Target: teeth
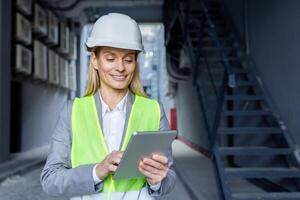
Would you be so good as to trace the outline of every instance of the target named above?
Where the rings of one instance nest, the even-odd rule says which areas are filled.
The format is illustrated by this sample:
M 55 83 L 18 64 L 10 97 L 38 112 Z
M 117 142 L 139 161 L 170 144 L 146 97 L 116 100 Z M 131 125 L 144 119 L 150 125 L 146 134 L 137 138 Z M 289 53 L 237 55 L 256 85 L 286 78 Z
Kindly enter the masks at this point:
M 124 80 L 125 80 L 126 76 L 122 75 L 112 75 L 112 77 L 115 81 L 116 80 L 120 81 L 121 79 L 121 81 Z

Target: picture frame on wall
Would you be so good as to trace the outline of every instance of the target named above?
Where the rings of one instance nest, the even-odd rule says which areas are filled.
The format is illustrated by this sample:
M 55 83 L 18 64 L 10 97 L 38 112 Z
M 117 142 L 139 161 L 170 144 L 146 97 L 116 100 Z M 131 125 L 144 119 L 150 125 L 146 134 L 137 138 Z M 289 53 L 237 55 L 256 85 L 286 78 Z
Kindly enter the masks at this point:
M 32 1 L 30 0 L 17 0 L 16 3 L 17 10 L 21 12 L 26 16 L 28 16 L 32 14 Z
M 60 85 L 64 88 L 68 88 L 68 62 L 65 58 L 61 57 L 60 60 Z
M 77 90 L 76 75 L 76 61 L 74 60 L 70 62 L 69 67 L 69 89 L 73 90 L 71 91 L 75 91 Z
M 24 73 L 28 75 L 30 75 L 32 71 L 32 54 L 31 50 L 28 49 L 20 44 L 17 44 L 15 45 L 16 51 L 15 71 L 18 72 Z
M 23 16 L 19 13 L 16 13 L 16 40 L 20 42 L 21 42 L 26 45 L 30 45 L 32 42 L 32 33 L 31 29 L 32 27 L 30 21 L 28 20 Z
M 46 36 L 47 34 L 47 13 L 40 5 L 36 4 L 34 4 L 34 13 L 33 28 L 34 32 L 42 36 Z
M 62 22 L 60 22 L 60 29 L 59 33 L 60 31 L 59 46 L 58 51 L 63 54 L 67 55 L 69 52 L 69 37 L 70 31 L 68 27 Z
M 59 21 L 58 19 L 53 12 L 48 10 L 48 16 L 47 14 L 48 22 L 48 30 L 47 41 L 52 45 L 58 45 L 59 41 L 59 35 L 58 37 L 59 29 Z
M 74 32 L 70 32 L 70 33 L 69 37 L 70 35 L 69 53 L 68 57 L 72 60 L 76 60 L 77 58 L 77 37 Z
M 48 82 L 53 84 L 58 85 L 59 83 L 59 57 L 54 51 L 50 50 L 48 50 Z
M 42 80 L 47 80 L 47 47 L 43 44 L 37 40 L 34 40 L 34 47 L 33 45 L 34 51 L 34 63 L 33 74 L 35 78 Z
M 65 41 L 64 39 L 65 45 L 64 43 L 65 48 L 65 52 L 63 53 L 68 54 L 69 53 L 69 49 L 70 39 L 69 38 L 70 30 L 66 25 L 65 30 L 66 28 L 65 34 L 66 32 L 65 37 Z

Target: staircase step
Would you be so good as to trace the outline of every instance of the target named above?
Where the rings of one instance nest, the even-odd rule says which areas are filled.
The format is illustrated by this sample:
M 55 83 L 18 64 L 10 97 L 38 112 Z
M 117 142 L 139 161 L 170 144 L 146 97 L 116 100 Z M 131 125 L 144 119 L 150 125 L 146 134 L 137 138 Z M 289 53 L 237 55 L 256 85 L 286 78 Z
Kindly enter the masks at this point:
M 202 21 L 201 18 L 191 18 L 191 16 L 188 20 L 189 27 L 190 26 L 201 27 L 199 28 L 203 27 L 201 21 Z
M 225 100 L 243 101 L 251 101 L 260 100 L 264 100 L 264 97 L 259 95 L 226 95 L 225 98 Z
M 191 33 L 200 33 L 200 32 L 202 28 L 202 27 L 197 25 L 196 23 L 195 25 L 196 22 L 193 23 L 191 22 L 188 27 L 188 31 Z
M 221 29 L 226 29 L 227 28 L 226 24 L 227 26 L 226 22 L 222 21 L 217 21 L 219 22 L 215 22 L 214 21 L 213 26 L 220 30 Z M 203 24 L 203 27 L 208 28 L 212 28 L 211 24 L 210 24 L 206 22 L 206 23 Z
M 215 34 L 215 32 L 217 37 L 220 41 L 225 38 L 230 38 L 231 32 L 225 30 L 217 31 L 216 32 L 211 29 L 212 30 L 203 30 L 202 35 L 203 33 L 203 37 L 210 37 L 214 38 Z
M 244 69 L 240 68 L 233 68 L 232 71 L 233 69 L 233 73 L 238 74 L 243 74 L 247 73 Z M 210 69 L 210 72 L 215 73 L 224 73 L 224 68 L 222 67 L 223 68 L 218 67 L 220 68 L 214 68 Z
M 271 168 L 225 168 L 225 170 L 224 171 L 226 176 L 232 177 L 247 178 L 300 178 L 300 169 L 294 168 L 273 168 L 269 167 Z
M 221 57 L 217 56 L 210 56 L 212 57 L 208 57 L 204 58 L 202 57 L 201 56 L 200 61 L 204 61 L 206 60 L 210 62 L 219 62 L 223 61 L 223 59 Z M 235 57 L 226 57 L 224 60 L 227 61 L 240 61 L 244 60 L 244 57 L 239 57 L 233 56 Z
M 213 51 L 229 51 L 238 50 L 234 47 L 225 47 L 221 48 L 215 47 L 203 47 L 199 49 L 201 50 L 200 51 L 204 52 Z
M 236 81 L 236 85 L 234 86 L 239 87 L 245 87 L 250 86 L 254 86 L 257 84 L 253 81 Z M 215 82 L 216 85 L 220 85 L 223 83 L 220 81 Z M 236 69 L 236 67 L 231 67 L 234 69 Z M 234 73 L 237 73 L 234 71 L 233 69 Z M 238 67 L 237 69 L 239 69 Z
M 223 111 L 223 114 L 227 116 L 246 116 L 261 115 L 272 115 L 272 112 L 268 111 L 260 110 L 240 110 L 236 111 Z
M 213 23 L 215 22 L 213 21 L 222 20 L 225 18 L 221 15 L 213 15 L 209 16 L 209 17 L 212 22 Z
M 253 81 L 237 81 L 236 84 L 236 86 L 240 87 L 251 86 L 253 86 L 257 84 Z
M 219 134 L 231 135 L 234 134 L 281 134 L 282 132 L 283 131 L 279 128 L 275 127 L 241 127 L 239 128 L 219 128 L 218 131 Z
M 207 33 L 211 33 L 212 31 L 212 33 L 216 32 L 218 35 L 219 37 L 219 34 L 222 35 L 229 33 L 229 32 L 228 28 L 221 28 L 216 26 L 210 27 L 212 26 L 205 26 L 207 27 L 203 27 L 202 30 Z
M 199 12 L 192 12 L 194 13 L 189 13 L 189 17 L 202 17 L 203 15 L 203 13 Z
M 265 193 L 238 193 L 232 194 L 232 200 L 299 200 L 300 198 L 300 192 L 273 192 L 267 193 L 267 192 Z
M 222 36 L 218 38 L 221 40 L 230 40 L 234 39 L 233 35 L 231 34 L 227 36 Z M 214 40 L 214 38 L 210 36 L 205 36 L 201 37 L 201 40 L 204 41 L 210 41 Z
M 292 149 L 288 148 L 280 148 L 262 147 L 219 147 L 218 150 L 220 154 L 224 156 L 227 155 L 256 155 L 260 156 L 271 155 L 285 155 L 290 154 L 292 153 Z
M 203 10 L 201 6 L 194 6 L 192 7 L 191 7 L 188 14 L 199 13 L 203 13 Z
M 223 20 L 219 20 L 221 21 L 214 21 L 213 25 L 216 27 L 223 27 L 227 25 L 225 21 Z M 210 27 L 210 24 L 206 21 L 205 23 L 204 21 L 204 26 L 209 27 Z

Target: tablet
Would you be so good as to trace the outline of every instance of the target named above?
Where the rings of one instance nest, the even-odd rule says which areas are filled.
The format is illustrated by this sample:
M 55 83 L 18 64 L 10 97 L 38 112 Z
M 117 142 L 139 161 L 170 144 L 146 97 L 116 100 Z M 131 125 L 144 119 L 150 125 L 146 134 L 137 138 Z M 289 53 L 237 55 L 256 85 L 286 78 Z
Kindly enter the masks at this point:
M 176 137 L 178 131 L 171 130 L 169 131 L 152 131 L 134 132 L 132 136 L 122 157 L 117 169 L 113 175 L 113 180 L 120 180 L 136 178 L 144 177 L 144 175 L 139 172 L 138 168 L 138 164 L 140 160 L 144 157 L 151 155 L 153 153 L 166 153 L 168 149 L 171 146 L 172 142 Z

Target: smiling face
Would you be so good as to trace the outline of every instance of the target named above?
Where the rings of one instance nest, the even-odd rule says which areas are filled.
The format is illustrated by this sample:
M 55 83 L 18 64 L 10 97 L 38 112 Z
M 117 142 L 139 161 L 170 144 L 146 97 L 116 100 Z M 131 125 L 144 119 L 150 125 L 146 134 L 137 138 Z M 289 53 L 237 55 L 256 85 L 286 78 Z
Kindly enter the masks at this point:
M 91 58 L 93 63 L 94 68 L 97 69 L 100 79 L 101 87 L 107 87 L 111 89 L 120 90 L 127 89 L 132 80 L 135 70 L 137 64 L 136 57 L 136 51 L 134 50 L 123 49 L 110 47 L 101 47 L 99 51 L 96 51 L 96 54 L 94 53 L 91 54 Z

